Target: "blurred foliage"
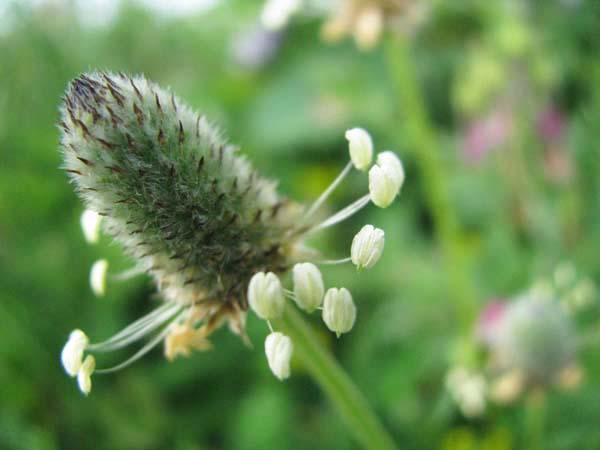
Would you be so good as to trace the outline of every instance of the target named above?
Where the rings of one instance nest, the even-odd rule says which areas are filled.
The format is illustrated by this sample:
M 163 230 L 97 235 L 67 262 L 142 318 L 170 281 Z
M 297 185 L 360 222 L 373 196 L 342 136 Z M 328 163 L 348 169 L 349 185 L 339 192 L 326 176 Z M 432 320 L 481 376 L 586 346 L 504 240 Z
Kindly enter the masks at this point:
M 57 356 L 71 328 L 84 325 L 90 336 L 108 336 L 149 309 L 154 300 L 150 281 L 141 277 L 123 284 L 111 279 L 106 298 L 94 299 L 88 286 L 88 269 L 96 258 L 109 258 L 112 272 L 127 269 L 128 262 L 106 236 L 98 246 L 86 246 L 78 224 L 82 208 L 60 168 L 56 109 L 67 82 L 81 72 L 95 68 L 144 74 L 160 84 L 171 86 L 180 96 L 211 118 L 290 196 L 305 202 L 316 196 L 344 165 L 348 154 L 343 130 L 359 124 L 371 131 L 378 149 L 393 148 L 403 157 L 408 178 L 399 201 L 385 214 L 372 207 L 319 240 L 332 256 L 344 256 L 354 233 L 366 222 L 386 229 L 386 250 L 378 266 L 358 277 L 347 267 L 325 268 L 325 278 L 339 280 L 353 292 L 360 312 L 355 331 L 339 340 L 323 337 L 374 406 L 402 449 L 518 449 L 529 439 L 526 400 L 507 407 L 491 406 L 481 419 L 466 420 L 445 393 L 444 379 L 456 337 L 456 312 L 449 295 L 446 263 L 440 254 L 430 207 L 423 197 L 427 179 L 416 169 L 412 145 L 405 133 L 384 44 L 371 53 L 359 53 L 350 41 L 330 47 L 319 41 L 319 18 L 301 16 L 283 33 L 274 58 L 250 69 L 238 63 L 231 49 L 242 30 L 255 28 L 261 4 L 237 0 L 220 3 L 205 13 L 182 18 L 164 18 L 134 5 L 124 5 L 112 23 L 91 29 L 80 24 L 66 1 L 33 8 L 9 1 L 15 19 L 0 39 L 0 449 L 342 449 L 355 448 L 332 406 L 299 366 L 286 383 L 276 381 L 268 370 L 262 350 L 265 328 L 252 315 L 247 326 L 255 348 L 252 352 L 224 329 L 214 337 L 215 350 L 168 364 L 158 350 L 126 370 L 109 377 L 96 377 L 94 391 L 86 400 L 64 373 Z M 482 305 L 491 297 L 508 297 L 527 289 L 537 278 L 549 275 L 557 263 L 567 260 L 596 282 L 600 281 L 600 57 L 600 12 L 596 1 L 570 0 L 513 2 L 466 0 L 436 3 L 423 27 L 411 37 L 414 62 L 436 132 L 453 209 L 463 233 L 469 276 Z M 596 344 L 583 347 L 578 355 L 586 378 L 573 392 L 548 392 L 543 448 L 579 450 L 600 448 L 600 353 Z M 512 127 L 500 145 L 476 162 L 462 151 L 468 125 L 500 108 Z M 549 106 L 560 110 L 565 124 L 560 138 L 550 141 L 541 133 L 537 118 Z M 364 178 L 353 176 L 333 200 L 340 208 L 366 189 Z M 600 323 L 588 316 L 592 333 Z

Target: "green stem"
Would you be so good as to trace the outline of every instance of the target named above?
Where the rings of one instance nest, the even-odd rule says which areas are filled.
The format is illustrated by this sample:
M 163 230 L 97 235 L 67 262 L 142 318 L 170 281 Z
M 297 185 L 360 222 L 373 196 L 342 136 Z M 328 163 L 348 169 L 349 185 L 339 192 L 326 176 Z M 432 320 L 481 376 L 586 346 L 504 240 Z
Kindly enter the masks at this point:
M 476 297 L 469 279 L 462 237 L 449 195 L 449 181 L 447 175 L 448 171 L 441 158 L 441 149 L 434 130 L 428 119 L 416 72 L 411 59 L 408 40 L 400 36 L 395 36 L 389 42 L 387 53 L 388 64 L 395 85 L 398 102 L 402 115 L 401 119 L 411 146 L 416 164 L 423 180 L 423 187 L 427 203 L 435 224 L 436 236 L 444 257 L 449 278 L 451 296 L 456 303 L 462 334 L 466 335 L 471 332 L 477 309 Z
M 393 441 L 371 409 L 367 401 L 346 373 L 327 350 L 311 328 L 294 308 L 288 306 L 282 320 L 278 321 L 277 325 L 288 335 L 292 338 L 294 345 L 294 355 L 303 365 L 335 405 L 346 423 L 349 431 L 360 445 L 365 449 L 374 450 L 392 450 L 397 448 Z
M 526 445 L 529 450 L 542 450 L 544 447 L 544 433 L 546 414 L 546 402 L 545 393 L 540 389 L 534 389 L 528 396 L 526 399 L 525 415 L 526 439 Z

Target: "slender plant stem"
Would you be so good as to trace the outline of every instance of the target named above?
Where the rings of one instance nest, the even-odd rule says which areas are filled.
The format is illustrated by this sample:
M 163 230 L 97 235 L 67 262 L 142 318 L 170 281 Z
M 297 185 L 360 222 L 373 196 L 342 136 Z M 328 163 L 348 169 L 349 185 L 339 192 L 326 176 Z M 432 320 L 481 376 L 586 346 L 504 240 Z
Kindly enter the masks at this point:
M 364 449 L 373 450 L 391 450 L 397 448 L 390 436 L 386 431 L 372 410 L 364 397 L 346 373 L 318 339 L 311 327 L 294 308 L 288 305 L 283 318 L 276 324 L 294 341 L 294 355 L 301 362 L 337 408 L 348 427 L 349 432 Z
M 425 197 L 435 225 L 436 236 L 444 257 L 450 284 L 450 294 L 457 307 L 459 322 L 463 335 L 470 334 L 476 312 L 477 305 L 475 293 L 469 279 L 463 244 L 464 240 L 461 234 L 456 216 L 450 201 L 447 171 L 441 158 L 440 147 L 433 127 L 428 119 L 415 68 L 410 55 L 409 41 L 401 36 L 395 36 L 388 41 L 387 56 L 390 73 L 396 88 L 396 93 L 401 115 L 401 121 L 407 134 L 416 164 L 422 178 Z
M 546 416 L 546 403 L 545 392 L 538 388 L 529 393 L 528 397 L 526 399 L 525 415 L 526 439 L 526 445 L 529 450 L 542 450 L 544 447 L 544 432 Z

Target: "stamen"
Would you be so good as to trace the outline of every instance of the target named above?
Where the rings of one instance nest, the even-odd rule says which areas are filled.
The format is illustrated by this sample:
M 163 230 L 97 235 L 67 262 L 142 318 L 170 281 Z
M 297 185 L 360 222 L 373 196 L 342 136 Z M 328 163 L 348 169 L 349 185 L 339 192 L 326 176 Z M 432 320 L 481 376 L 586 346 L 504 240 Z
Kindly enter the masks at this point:
M 99 352 L 107 352 L 121 348 L 149 333 L 163 324 L 180 310 L 180 305 L 172 305 L 167 303 L 149 314 L 139 319 L 121 331 L 105 341 L 87 346 L 85 350 Z
M 348 218 L 360 210 L 369 203 L 370 199 L 369 193 L 365 195 L 356 201 L 336 213 L 321 223 L 308 230 L 305 234 L 312 234 L 316 232 L 326 228 L 334 225 Z
M 352 168 L 352 162 L 349 162 L 338 176 L 329 186 L 317 199 L 308 210 L 304 216 L 301 220 L 297 228 L 306 223 L 306 222 L 322 205 L 339 184 L 340 184 L 350 171 Z
M 165 304 L 145 316 L 144 316 L 132 323 L 122 330 L 107 340 L 94 344 L 89 345 L 85 348 L 88 350 L 96 350 L 101 348 L 125 337 L 130 335 L 148 323 L 154 321 L 157 315 L 158 316 L 168 309 L 173 308 L 174 305 L 166 303 Z
M 339 259 L 335 260 L 327 260 L 317 261 L 317 264 L 330 265 L 336 265 L 346 263 L 351 261 L 351 257 L 348 257 L 346 258 Z
M 146 272 L 145 271 L 142 267 L 133 267 L 133 268 L 123 271 L 117 274 L 111 275 L 110 274 L 111 279 L 113 279 L 119 281 L 125 281 L 133 278 Z
M 110 373 L 115 372 L 126 367 L 130 365 L 142 357 L 150 351 L 163 340 L 171 330 L 173 324 L 177 322 L 183 314 L 183 312 L 150 341 L 143 347 L 137 352 L 129 358 L 123 362 L 117 365 L 110 368 L 98 370 L 95 371 L 96 374 L 106 374 Z
M 105 349 L 99 351 L 111 351 L 119 349 L 124 347 L 142 338 L 161 326 L 173 316 L 178 310 L 168 311 L 164 314 L 160 316 L 154 321 L 150 323 L 135 333 L 115 343 L 109 347 Z

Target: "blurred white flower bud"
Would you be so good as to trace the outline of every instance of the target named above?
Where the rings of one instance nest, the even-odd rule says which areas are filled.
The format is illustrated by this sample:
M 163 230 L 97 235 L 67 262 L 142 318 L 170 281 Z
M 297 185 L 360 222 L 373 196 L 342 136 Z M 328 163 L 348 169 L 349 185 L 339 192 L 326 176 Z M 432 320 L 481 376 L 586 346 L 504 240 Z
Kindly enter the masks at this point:
M 278 379 L 283 380 L 290 376 L 290 363 L 293 350 L 293 344 L 291 338 L 279 332 L 272 332 L 267 337 L 265 341 L 265 351 L 269 366 L 272 372 Z
M 95 359 L 93 355 L 88 355 L 83 362 L 78 372 L 77 376 L 78 386 L 82 393 L 88 395 L 91 390 L 92 386 L 91 380 L 91 376 L 95 369 Z
M 269 30 L 279 30 L 285 27 L 288 23 L 291 17 L 299 10 L 302 5 L 302 0 L 267 0 L 264 5 L 260 17 L 262 25 Z
M 374 5 L 373 5 L 366 8 L 357 15 L 354 27 L 354 36 L 357 46 L 362 50 L 369 50 L 376 46 L 379 40 L 383 30 L 384 20 L 382 8 Z
M 482 374 L 473 371 L 465 367 L 458 366 L 451 369 L 446 377 L 446 387 L 453 398 L 465 416 L 471 418 L 480 416 L 485 412 L 486 406 L 487 383 Z
M 349 142 L 349 151 L 351 160 L 356 169 L 364 171 L 371 165 L 373 150 L 373 145 L 371 137 L 367 131 L 361 128 L 354 128 L 346 131 L 345 137 Z
M 384 249 L 384 231 L 369 224 L 364 226 L 354 237 L 351 248 L 351 259 L 358 269 L 364 268 L 368 269 L 374 266 L 379 259 Z
M 379 154 L 377 158 L 377 164 L 369 172 L 369 186 L 370 196 L 373 203 L 381 208 L 385 208 L 390 205 L 399 192 L 405 177 L 404 171 L 401 162 L 392 151 L 386 151 Z
M 308 312 L 312 312 L 322 304 L 324 295 L 324 285 L 321 273 L 317 267 L 311 263 L 298 263 L 293 268 L 294 298 L 298 306 L 302 309 Z
M 284 306 L 284 301 L 283 290 L 279 279 L 274 273 L 270 272 L 266 274 L 263 272 L 258 272 L 251 278 L 248 288 L 248 298 L 249 304 L 252 309 L 261 319 L 268 320 L 275 319 L 281 316 Z
M 91 244 L 97 243 L 99 239 L 100 226 L 102 217 L 96 212 L 87 208 L 81 215 L 80 222 L 84 236 L 87 242 Z
M 106 259 L 102 259 L 95 262 L 92 266 L 90 273 L 90 285 L 92 290 L 95 295 L 99 297 L 104 296 L 106 289 L 106 280 L 108 268 L 108 262 Z
M 63 348 L 61 355 L 61 362 L 66 372 L 73 377 L 77 375 L 82 364 L 83 354 L 84 351 L 89 342 L 88 336 L 81 330 L 77 329 L 72 331 L 67 342 Z
M 521 370 L 517 369 L 513 369 L 506 372 L 494 380 L 490 386 L 489 392 L 489 396 L 491 400 L 497 403 L 505 405 L 514 402 L 521 394 L 526 385 L 527 381 L 525 376 Z
M 338 337 L 343 333 L 350 331 L 354 324 L 356 316 L 356 309 L 350 292 L 344 288 L 339 289 L 335 288 L 330 288 L 325 294 L 323 310 L 322 316 L 325 323 L 330 330 L 336 333 Z

